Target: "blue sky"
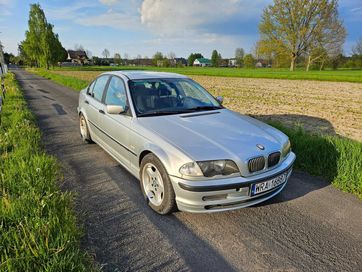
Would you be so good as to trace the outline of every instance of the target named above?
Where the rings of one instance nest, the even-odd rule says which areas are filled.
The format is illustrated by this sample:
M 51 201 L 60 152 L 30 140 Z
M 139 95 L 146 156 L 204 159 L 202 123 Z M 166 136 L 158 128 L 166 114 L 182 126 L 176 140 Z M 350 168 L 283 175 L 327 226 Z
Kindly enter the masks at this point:
M 113 54 L 117 52 L 123 56 L 127 53 L 131 58 L 138 55 L 151 57 L 157 50 L 166 53 L 173 52 L 179 57 L 186 57 L 192 52 L 201 52 L 206 57 L 210 57 L 212 49 L 216 49 L 225 57 L 232 57 L 236 47 L 242 47 L 247 51 L 252 50 L 253 46 L 258 39 L 258 23 L 263 9 L 271 0 L 139 0 L 66 0 L 62 1 L 52 0 L 38 1 L 44 10 L 48 21 L 54 25 L 62 43 L 66 49 L 72 49 L 78 44 L 91 51 L 93 55 L 101 56 L 101 52 L 106 48 Z M 0 0 L 0 39 L 6 52 L 17 53 L 17 44 L 24 39 L 24 34 L 27 28 L 29 6 L 34 1 L 20 0 Z M 353 46 L 358 38 L 362 36 L 362 0 L 340 0 L 339 5 L 339 12 L 349 33 L 344 47 L 345 54 L 350 54 Z

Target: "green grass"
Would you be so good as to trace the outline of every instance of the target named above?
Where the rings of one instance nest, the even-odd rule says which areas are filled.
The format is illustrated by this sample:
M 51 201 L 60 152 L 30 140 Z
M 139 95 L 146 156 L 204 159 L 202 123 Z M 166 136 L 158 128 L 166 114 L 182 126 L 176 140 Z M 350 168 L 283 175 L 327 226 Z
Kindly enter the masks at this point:
M 41 147 L 41 137 L 40 132 L 35 123 L 34 117 L 30 112 L 15 80 L 13 74 L 8 74 L 6 78 L 7 94 L 3 109 L 0 130 L 0 241 L 0 271 L 77 271 L 94 270 L 89 258 L 80 248 L 79 244 L 81 233 L 77 226 L 77 220 L 73 208 L 73 199 L 71 194 L 61 192 L 58 186 L 60 175 L 58 163 L 54 158 L 46 154 Z
M 156 71 L 173 72 L 188 75 L 222 76 L 227 77 L 261 78 L 279 79 L 300 80 L 336 81 L 345 82 L 362 82 L 362 70 L 343 69 L 335 70 L 330 70 L 316 71 L 314 70 L 307 72 L 301 69 L 291 72 L 287 69 L 281 68 L 276 69 L 268 68 L 249 69 L 243 68 L 224 68 L 202 67 L 165 68 L 144 66 L 145 67 L 118 66 L 120 67 L 104 66 L 85 66 L 81 67 L 71 67 L 53 68 L 57 70 L 92 71 L 101 71 L 124 70 L 149 70 Z
M 307 133 L 300 127 L 288 128 L 280 123 L 272 122 L 270 124 L 288 135 L 292 144 L 292 148 L 297 156 L 295 167 L 316 176 L 321 177 L 343 191 L 355 194 L 362 199 L 362 143 L 357 141 L 337 136 L 320 135 Z
M 272 122 L 271 124 L 287 134 L 290 138 L 293 148 L 297 155 L 296 168 L 322 178 L 331 183 L 336 187 L 344 191 L 355 194 L 362 198 L 362 143 L 337 136 L 326 136 L 307 133 L 300 128 L 289 128 L 280 123 Z M 68 86 L 74 85 L 83 86 L 77 90 L 86 87 L 88 82 L 74 78 L 64 77 L 55 74 L 56 81 L 61 84 Z M 46 73 L 47 77 L 52 79 L 53 75 L 50 71 L 41 73 Z M 70 85 L 69 82 L 77 82 L 77 84 L 71 83 Z
M 88 86 L 89 82 L 84 81 L 73 77 L 65 76 L 52 73 L 51 70 L 48 71 L 44 69 L 27 69 L 27 71 L 38 74 L 39 75 L 43 77 L 54 81 L 60 84 L 76 90 L 81 90 L 86 87 Z

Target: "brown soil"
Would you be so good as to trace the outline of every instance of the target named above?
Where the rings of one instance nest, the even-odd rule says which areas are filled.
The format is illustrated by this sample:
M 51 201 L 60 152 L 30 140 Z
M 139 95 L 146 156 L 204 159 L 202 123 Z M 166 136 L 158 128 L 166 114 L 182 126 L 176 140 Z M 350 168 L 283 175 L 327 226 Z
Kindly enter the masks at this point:
M 198 82 L 213 94 L 224 96 L 224 104 L 227 108 L 265 120 L 277 120 L 289 126 L 302 125 L 306 130 L 319 133 L 323 133 L 332 135 L 336 134 L 357 140 L 362 141 L 362 83 L 332 82 L 297 80 L 260 79 L 244 78 L 217 77 L 205 76 L 191 76 L 194 80 Z M 83 80 L 90 81 L 101 72 L 79 71 L 54 71 L 55 73 L 70 76 L 76 77 Z

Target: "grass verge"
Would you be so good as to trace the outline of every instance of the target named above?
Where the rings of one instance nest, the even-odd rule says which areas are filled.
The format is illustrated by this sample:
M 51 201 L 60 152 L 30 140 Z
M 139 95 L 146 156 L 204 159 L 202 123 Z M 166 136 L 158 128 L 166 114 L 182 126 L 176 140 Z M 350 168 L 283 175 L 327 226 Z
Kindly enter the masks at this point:
M 6 76 L 7 94 L 3 108 L 0 130 L 0 246 L 0 271 L 77 271 L 94 270 L 90 260 L 86 253 L 80 250 L 79 242 L 81 233 L 77 226 L 77 220 L 73 210 L 72 194 L 61 192 L 58 186 L 58 182 L 60 178 L 60 173 L 57 161 L 52 157 L 46 154 L 41 147 L 40 138 L 40 132 L 35 123 L 34 117 L 28 109 L 26 103 L 12 73 Z
M 362 82 L 362 70 L 343 69 L 335 70 L 327 70 L 319 71 L 313 70 L 308 72 L 302 69 L 297 70 L 292 72 L 288 69 L 282 68 L 226 68 L 204 67 L 183 67 L 179 68 L 173 67 L 167 68 L 161 67 L 139 66 L 120 66 L 116 67 L 108 66 L 84 66 L 82 67 L 55 67 L 54 70 L 86 71 L 100 71 L 129 70 L 147 70 L 156 71 L 171 72 L 189 75 L 219 76 L 224 77 L 260 78 L 278 79 L 299 80 L 335 81 L 336 82 Z
M 73 77 L 60 75 L 51 72 L 51 70 L 39 69 L 34 69 L 28 68 L 27 71 L 34 73 L 43 77 L 54 81 L 60 84 L 76 90 L 81 90 L 86 87 L 89 83 L 85 81 Z
M 320 176 L 335 186 L 343 191 L 355 194 L 362 200 L 362 143 L 357 141 L 337 136 L 320 135 L 307 133 L 300 127 L 288 128 L 280 123 L 270 122 L 269 124 L 279 129 L 289 136 L 293 150 L 297 155 L 295 166 L 296 168 L 316 176 Z
M 331 183 L 336 187 L 346 192 L 349 192 L 358 195 L 362 200 L 362 143 L 360 142 L 338 136 L 328 136 L 313 134 L 306 132 L 300 127 L 290 128 L 279 122 L 270 122 L 271 125 L 279 129 L 289 136 L 292 143 L 293 149 L 297 155 L 296 168 L 316 176 L 319 176 Z M 72 77 L 68 77 L 54 74 L 50 71 L 40 70 L 36 69 L 31 71 L 41 75 L 45 73 L 46 77 L 66 86 L 77 85 L 82 87 L 74 88 L 80 90 L 87 86 L 88 82 Z M 69 82 L 78 82 L 74 83 L 69 84 Z

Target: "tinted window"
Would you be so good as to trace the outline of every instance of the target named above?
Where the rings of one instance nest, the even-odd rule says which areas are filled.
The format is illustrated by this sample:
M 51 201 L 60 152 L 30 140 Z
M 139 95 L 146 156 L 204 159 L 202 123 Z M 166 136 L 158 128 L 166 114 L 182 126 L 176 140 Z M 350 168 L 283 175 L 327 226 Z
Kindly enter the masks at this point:
M 129 86 L 130 92 L 134 107 L 138 116 L 169 114 L 173 114 L 205 110 L 212 110 L 221 108 L 220 104 L 204 89 L 194 81 L 187 79 L 143 79 L 141 80 L 129 80 Z
M 113 76 L 109 84 L 107 91 L 105 102 L 108 105 L 119 105 L 123 107 L 125 110 L 127 103 L 127 99 L 126 95 L 125 86 L 123 80 L 117 77 Z
M 102 76 L 97 79 L 93 89 L 93 97 L 98 100 L 100 101 L 102 100 L 103 92 L 107 83 L 109 76 Z

